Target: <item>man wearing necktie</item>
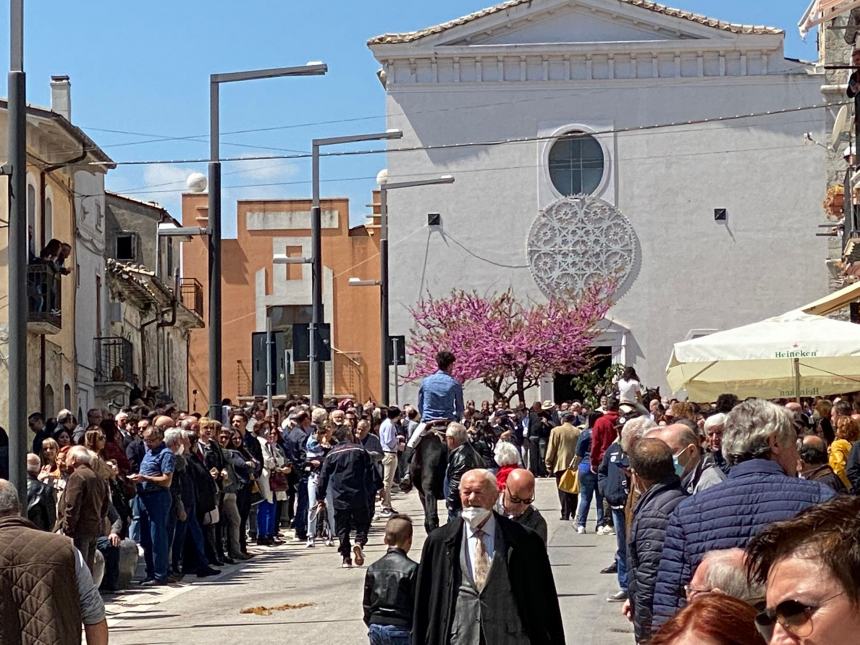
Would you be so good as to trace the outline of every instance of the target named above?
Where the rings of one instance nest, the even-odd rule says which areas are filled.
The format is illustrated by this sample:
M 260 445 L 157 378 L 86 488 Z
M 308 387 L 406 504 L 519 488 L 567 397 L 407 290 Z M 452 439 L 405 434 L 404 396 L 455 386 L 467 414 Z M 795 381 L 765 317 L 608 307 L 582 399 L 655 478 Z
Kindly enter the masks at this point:
M 544 544 L 538 534 L 492 511 L 497 498 L 496 476 L 484 469 L 473 469 L 464 474 L 460 483 L 460 498 L 463 506 L 462 515 L 432 533 L 425 543 L 418 572 L 412 645 L 559 645 L 565 642 L 560 612 L 552 573 Z

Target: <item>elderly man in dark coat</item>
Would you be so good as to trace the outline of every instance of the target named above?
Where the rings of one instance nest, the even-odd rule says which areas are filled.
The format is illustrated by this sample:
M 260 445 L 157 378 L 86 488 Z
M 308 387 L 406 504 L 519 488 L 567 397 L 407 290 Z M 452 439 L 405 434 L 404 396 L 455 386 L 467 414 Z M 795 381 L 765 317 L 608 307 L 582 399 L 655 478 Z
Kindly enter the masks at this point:
M 425 543 L 418 572 L 412 645 L 480 645 L 484 644 L 525 645 L 555 645 L 565 643 L 563 628 L 553 576 L 545 548 L 539 535 L 492 511 L 497 498 L 496 479 L 488 470 L 474 469 L 464 474 L 460 482 L 461 516 L 430 534 Z
M 654 438 L 643 438 L 636 443 L 629 457 L 633 480 L 637 488 L 643 492 L 634 509 L 630 541 L 628 546 L 629 598 L 624 612 L 632 615 L 636 641 L 640 643 L 648 641 L 652 634 L 652 623 L 654 588 L 669 519 L 676 507 L 686 496 L 674 467 L 672 450 L 664 441 Z

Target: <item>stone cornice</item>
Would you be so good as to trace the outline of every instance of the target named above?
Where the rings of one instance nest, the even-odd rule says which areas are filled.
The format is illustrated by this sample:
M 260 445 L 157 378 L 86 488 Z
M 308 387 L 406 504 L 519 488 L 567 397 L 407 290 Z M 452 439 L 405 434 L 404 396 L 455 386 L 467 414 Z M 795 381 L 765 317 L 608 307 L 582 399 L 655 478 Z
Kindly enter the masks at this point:
M 701 47 L 688 47 L 684 42 L 682 48 L 676 45 L 660 51 L 651 47 L 639 49 L 631 48 L 596 51 L 593 46 L 581 52 L 570 48 L 555 51 L 545 48 L 504 49 L 501 55 L 477 54 L 473 48 L 465 48 L 469 55 L 453 55 L 447 50 L 437 50 L 437 55 L 382 58 L 385 85 L 388 89 L 455 84 L 485 84 L 493 86 L 528 83 L 604 82 L 621 81 L 628 83 L 635 81 L 658 82 L 674 79 L 707 78 L 733 78 L 798 75 L 812 75 L 816 71 L 814 65 L 783 59 L 781 47 L 769 50 L 755 49 L 746 50 Z
M 388 46 L 376 52 L 377 58 L 382 61 L 399 59 L 440 58 L 464 57 L 468 58 L 523 55 L 578 56 L 593 54 L 619 54 L 636 53 L 662 55 L 673 53 L 742 52 L 765 51 L 782 55 L 783 41 L 782 36 L 758 36 L 754 39 L 739 38 L 651 41 L 647 40 L 639 41 L 572 43 L 531 43 L 525 44 L 437 46 L 424 49 L 410 45 Z

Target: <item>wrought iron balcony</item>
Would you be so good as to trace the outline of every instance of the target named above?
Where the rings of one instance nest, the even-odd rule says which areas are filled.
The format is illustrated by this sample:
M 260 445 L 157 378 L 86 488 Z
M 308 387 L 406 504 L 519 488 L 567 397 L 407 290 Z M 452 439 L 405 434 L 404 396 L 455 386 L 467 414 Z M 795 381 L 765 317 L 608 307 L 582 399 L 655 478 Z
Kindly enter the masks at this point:
M 133 347 L 130 341 L 121 337 L 101 337 L 94 339 L 94 345 L 96 361 L 96 369 L 95 382 L 100 383 L 131 383 L 133 371 Z
M 201 283 L 193 278 L 182 278 L 180 282 L 180 300 L 183 306 L 192 311 L 202 318 L 203 316 L 203 292 Z
M 35 262 L 28 265 L 27 272 L 28 320 L 28 332 L 40 335 L 51 335 L 59 333 L 62 327 L 61 305 L 62 301 L 61 274 L 52 264 Z

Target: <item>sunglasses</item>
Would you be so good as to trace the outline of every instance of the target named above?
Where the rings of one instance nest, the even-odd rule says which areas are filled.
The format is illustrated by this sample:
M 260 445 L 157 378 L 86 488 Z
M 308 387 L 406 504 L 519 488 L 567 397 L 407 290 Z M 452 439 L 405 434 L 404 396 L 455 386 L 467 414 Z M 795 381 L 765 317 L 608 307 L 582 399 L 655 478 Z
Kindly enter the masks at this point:
M 506 485 L 506 491 L 510 500 L 516 504 L 530 504 L 534 502 L 535 497 L 528 499 L 522 499 L 514 495 Z
M 812 617 L 823 605 L 844 594 L 844 591 L 823 600 L 816 606 L 808 605 L 796 600 L 784 600 L 774 608 L 767 608 L 756 616 L 755 621 L 759 633 L 770 643 L 777 623 L 787 632 L 800 638 L 808 637 L 813 631 Z

